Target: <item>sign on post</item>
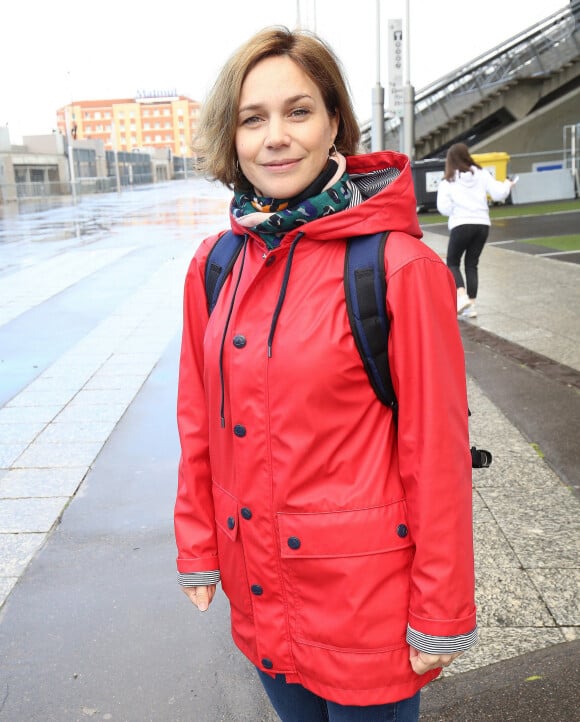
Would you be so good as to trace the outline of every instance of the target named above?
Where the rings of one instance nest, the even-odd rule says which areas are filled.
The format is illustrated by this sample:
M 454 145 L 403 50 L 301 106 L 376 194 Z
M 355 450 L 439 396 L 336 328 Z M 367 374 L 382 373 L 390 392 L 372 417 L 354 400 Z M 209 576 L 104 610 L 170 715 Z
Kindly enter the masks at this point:
M 388 76 L 389 80 L 388 85 L 388 110 L 402 118 L 404 109 L 403 92 L 403 40 L 402 19 L 392 19 L 388 21 Z

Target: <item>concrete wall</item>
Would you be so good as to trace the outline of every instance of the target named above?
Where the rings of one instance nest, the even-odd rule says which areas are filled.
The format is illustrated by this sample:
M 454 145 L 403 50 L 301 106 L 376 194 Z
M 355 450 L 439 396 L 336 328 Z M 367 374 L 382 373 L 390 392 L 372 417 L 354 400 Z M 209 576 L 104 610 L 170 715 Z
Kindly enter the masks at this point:
M 532 154 L 547 151 L 559 151 L 561 159 L 563 150 L 563 126 L 580 123 L 580 87 L 568 95 L 553 102 L 536 111 L 529 116 L 517 122 L 470 148 L 472 153 L 507 152 L 511 157 L 509 165 L 510 173 L 532 171 L 532 163 L 541 158 L 533 158 Z M 530 158 L 518 159 L 512 157 L 519 154 L 530 154 Z
M 31 153 L 40 154 L 63 155 L 65 150 L 65 138 L 57 133 L 52 134 L 27 136 L 23 136 L 23 143 Z

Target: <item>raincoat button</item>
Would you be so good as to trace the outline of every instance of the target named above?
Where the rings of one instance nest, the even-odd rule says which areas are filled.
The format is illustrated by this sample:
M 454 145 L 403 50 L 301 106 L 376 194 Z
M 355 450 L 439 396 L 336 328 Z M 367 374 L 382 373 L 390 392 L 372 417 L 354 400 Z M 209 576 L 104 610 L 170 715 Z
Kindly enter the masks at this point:
M 402 538 L 406 537 L 408 533 L 408 529 L 406 525 L 404 524 L 399 524 L 396 531 L 397 535 Z
M 237 348 L 244 348 L 247 342 L 247 341 L 244 335 L 239 334 L 233 337 L 233 345 Z
M 230 516 L 227 520 L 227 525 L 230 530 L 233 530 L 235 526 L 235 520 L 234 518 Z
M 301 542 L 299 538 L 295 537 L 290 537 L 287 542 L 289 547 L 292 549 L 299 549 L 301 545 Z
M 263 588 L 259 585 L 255 584 L 251 586 L 251 591 L 254 595 L 259 596 L 263 594 Z
M 274 263 L 276 259 L 275 255 L 270 255 L 267 259 L 265 264 L 266 266 L 270 266 Z
M 244 506 L 241 510 L 241 514 L 244 519 L 249 520 L 252 518 L 252 513 L 250 509 L 245 507 Z
M 237 437 L 244 437 L 246 434 L 246 429 L 243 425 L 237 424 L 236 424 L 233 429 L 234 433 Z
M 262 664 L 265 669 L 272 669 L 274 665 L 273 666 L 273 662 L 269 659 L 267 658 L 263 658 L 262 660 Z

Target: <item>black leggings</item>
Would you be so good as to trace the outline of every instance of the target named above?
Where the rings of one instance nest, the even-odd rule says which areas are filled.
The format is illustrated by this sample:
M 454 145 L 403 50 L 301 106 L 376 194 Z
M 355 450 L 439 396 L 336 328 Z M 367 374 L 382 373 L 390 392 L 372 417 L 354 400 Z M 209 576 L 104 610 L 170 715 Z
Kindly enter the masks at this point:
M 447 255 L 447 265 L 453 274 L 457 288 L 465 287 L 469 298 L 475 299 L 478 291 L 478 262 L 489 233 L 489 226 L 481 224 L 465 224 L 453 228 L 450 233 Z M 464 264 L 465 268 L 466 284 L 460 270 L 460 264 L 463 254 L 465 254 Z

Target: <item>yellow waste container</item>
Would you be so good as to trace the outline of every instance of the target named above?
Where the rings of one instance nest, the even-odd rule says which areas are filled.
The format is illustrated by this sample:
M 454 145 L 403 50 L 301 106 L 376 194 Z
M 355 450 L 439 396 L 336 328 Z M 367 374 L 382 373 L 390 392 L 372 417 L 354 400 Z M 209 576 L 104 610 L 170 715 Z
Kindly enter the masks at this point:
M 473 160 L 483 168 L 487 169 L 493 176 L 496 180 L 503 181 L 507 178 L 507 166 L 510 156 L 504 152 L 489 152 L 491 153 L 473 154 L 472 155 Z

